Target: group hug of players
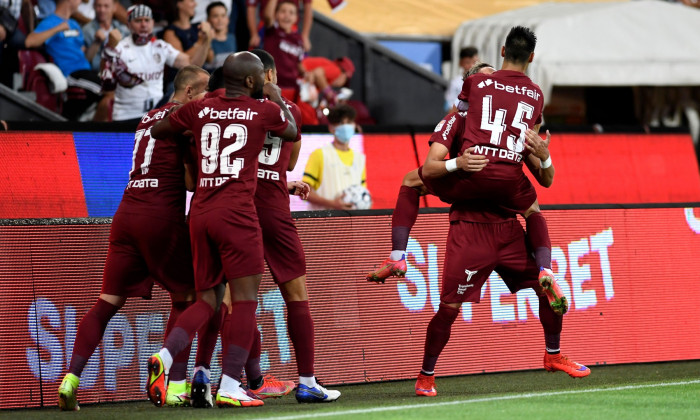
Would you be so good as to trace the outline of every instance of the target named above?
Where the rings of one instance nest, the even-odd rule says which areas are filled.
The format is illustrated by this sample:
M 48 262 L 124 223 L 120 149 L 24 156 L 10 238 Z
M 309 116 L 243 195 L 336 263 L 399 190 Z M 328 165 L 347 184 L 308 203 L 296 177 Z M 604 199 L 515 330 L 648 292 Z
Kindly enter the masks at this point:
M 171 308 L 162 349 L 148 359 L 147 395 L 155 406 L 236 407 L 261 406 L 265 398 L 282 396 L 294 391 L 299 403 L 331 402 L 340 398 L 340 391 L 325 389 L 314 377 L 314 328 L 308 301 L 304 252 L 289 209 L 290 193 L 306 198 L 310 186 L 298 181 L 287 182 L 286 173 L 295 167 L 301 142 L 299 109 L 280 95 L 273 58 L 262 49 L 232 54 L 213 75 L 194 65 L 181 69 L 175 80 L 175 91 L 169 103 L 146 114 L 137 128 L 129 182 L 112 223 L 100 297 L 79 323 L 69 368 L 58 390 L 60 409 L 79 410 L 77 395 L 81 373 L 102 338 L 108 322 L 130 297 L 150 297 L 154 281 L 171 294 Z M 545 369 L 552 371 L 561 370 L 574 377 L 587 376 L 591 370 L 560 355 L 559 342 L 563 315 L 569 307 L 551 271 L 551 247 L 545 219 L 540 213 L 534 189 L 522 171 L 523 160 L 541 185 L 550 186 L 554 172 L 546 141 L 537 135 L 543 108 L 542 92 L 524 73 L 534 56 L 535 36 L 528 28 L 514 27 L 501 51 L 505 62 L 499 71 L 481 63 L 469 72 L 455 110 L 436 126 L 425 165 L 405 176 L 392 220 L 392 253 L 383 265 L 366 277 L 369 281 L 382 282 L 390 276 L 402 277 L 406 271 L 405 251 L 409 233 L 417 218 L 420 195 L 430 193 L 452 204 L 439 310 L 428 325 L 423 364 L 415 387 L 417 396 L 435 396 L 434 368 L 462 302 L 477 302 L 485 280 L 495 269 L 513 293 L 523 288 L 534 288 L 540 300 L 540 318 L 545 334 Z M 297 383 L 263 375 L 260 366 L 261 342 L 255 316 L 259 286 L 266 262 L 286 304 L 288 332 L 294 348 L 299 377 Z M 222 372 L 216 395 L 212 396 L 210 364 L 219 333 L 222 341 Z M 196 333 L 199 342 L 190 383 L 186 379 L 191 343 Z M 187 220 L 185 216 L 186 190 L 195 191 Z M 527 238 L 514 215 L 526 216 Z

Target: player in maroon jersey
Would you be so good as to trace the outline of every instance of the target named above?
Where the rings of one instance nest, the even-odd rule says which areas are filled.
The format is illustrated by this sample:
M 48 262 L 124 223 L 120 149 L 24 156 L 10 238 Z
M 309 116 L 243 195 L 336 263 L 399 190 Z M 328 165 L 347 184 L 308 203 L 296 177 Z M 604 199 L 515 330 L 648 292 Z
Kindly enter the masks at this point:
M 170 136 L 191 130 L 194 135 L 199 169 L 197 186 L 190 211 L 190 228 L 197 295 L 197 300 L 179 320 L 166 338 L 163 349 L 149 358 L 149 376 L 147 388 L 150 401 L 161 407 L 167 387 L 166 379 L 174 357 L 190 343 L 196 331 L 206 323 L 219 307 L 224 289 L 220 273 L 231 287 L 232 301 L 230 312 L 235 321 L 229 324 L 225 333 L 229 338 L 228 348 L 223 349 L 223 372 L 216 398 L 217 406 L 263 406 L 262 400 L 250 395 L 241 387 L 240 376 L 254 341 L 258 286 L 264 269 L 262 236 L 254 202 L 259 157 L 268 131 L 284 140 L 293 141 L 298 133 L 293 117 L 281 98 L 279 89 L 275 84 L 265 83 L 262 61 L 250 52 L 239 52 L 228 57 L 223 66 L 226 94 L 188 103 L 152 128 L 152 135 L 157 138 Z M 209 390 L 209 383 L 200 383 L 195 376 L 192 385 L 192 400 Z M 264 94 L 271 100 L 262 100 Z
M 590 375 L 590 370 L 560 354 L 559 350 L 562 317 L 550 303 L 538 264 L 528 253 L 523 230 L 514 215 L 518 202 L 520 191 L 511 189 L 513 184 L 526 189 L 517 183 L 524 175 L 521 169 L 525 138 L 535 134 L 529 127 L 539 123 L 541 110 L 541 92 L 523 73 L 532 59 L 536 40 L 535 35 L 528 28 L 514 27 L 509 34 L 502 52 L 504 56 L 504 69 L 489 76 L 477 74 L 466 80 L 460 99 L 469 98 L 470 105 L 465 124 L 466 133 L 456 150 L 465 151 L 474 146 L 473 153 L 488 153 L 489 163 L 481 171 L 472 173 L 468 178 L 483 178 L 480 182 L 489 185 L 493 194 L 500 195 L 503 189 L 515 197 L 510 201 L 474 199 L 457 201 L 450 208 L 450 222 L 441 287 L 441 303 L 427 330 L 422 368 L 414 388 L 418 396 L 435 396 L 434 371 L 438 357 L 449 339 L 451 329 L 463 302 L 479 302 L 481 288 L 492 271 L 497 271 L 513 294 L 522 288 L 533 288 L 539 299 L 539 315 L 545 334 L 546 349 L 543 367 L 550 371 L 562 370 L 574 378 Z M 446 177 L 451 172 L 450 165 L 459 166 L 458 158 L 447 162 L 443 160 L 449 150 L 448 145 L 433 142 L 424 166 L 418 171 L 428 190 L 443 188 L 447 191 L 453 186 L 464 182 L 464 178 Z M 502 145 L 500 134 L 511 133 L 504 141 L 507 145 Z M 506 117 L 514 114 L 513 122 L 505 126 Z M 519 102 L 512 104 L 513 95 Z
M 129 181 L 118 209 L 112 222 L 101 293 L 95 305 L 88 311 L 79 324 L 69 368 L 59 389 L 59 407 L 63 410 L 79 410 L 76 396 L 80 376 L 87 362 L 100 342 L 108 322 L 125 303 L 128 297 L 150 298 L 154 281 L 170 293 L 172 305 L 166 333 L 171 329 L 178 317 L 194 300 L 194 278 L 187 225 L 185 221 L 185 199 L 186 183 L 190 189 L 194 189 L 191 165 L 184 164 L 185 148 L 172 137 L 155 138 L 151 136 L 152 125 L 165 118 L 176 105 L 186 103 L 200 96 L 206 88 L 209 76 L 207 72 L 196 66 L 187 66 L 180 70 L 175 80 L 175 93 L 169 103 L 144 115 L 137 128 Z M 185 381 L 188 353 L 176 360 L 171 371 L 172 380 Z

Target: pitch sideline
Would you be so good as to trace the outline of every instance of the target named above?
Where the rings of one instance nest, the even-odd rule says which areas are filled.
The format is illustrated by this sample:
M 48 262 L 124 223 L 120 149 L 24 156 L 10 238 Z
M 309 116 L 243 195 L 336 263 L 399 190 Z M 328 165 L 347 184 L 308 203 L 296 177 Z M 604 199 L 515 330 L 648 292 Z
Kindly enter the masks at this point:
M 334 412 L 311 412 L 307 414 L 272 417 L 264 417 L 265 420 L 289 420 L 338 416 L 360 414 L 367 414 L 407 409 L 439 407 L 445 406 L 476 403 L 485 402 L 507 400 L 535 398 L 564 395 L 597 392 L 650 388 L 695 384 L 700 383 L 700 380 L 692 380 L 688 381 L 672 382 L 653 384 L 633 385 L 604 388 L 598 388 L 552 392 L 532 393 L 485 398 L 422 404 L 409 404 L 397 406 L 390 406 L 362 409 L 357 409 Z

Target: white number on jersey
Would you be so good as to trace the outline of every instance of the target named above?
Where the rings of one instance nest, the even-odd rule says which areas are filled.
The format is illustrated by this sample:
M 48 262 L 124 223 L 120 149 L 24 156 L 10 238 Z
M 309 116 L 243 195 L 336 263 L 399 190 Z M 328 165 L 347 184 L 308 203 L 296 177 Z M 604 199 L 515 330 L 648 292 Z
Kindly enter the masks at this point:
M 231 159 L 231 155 L 244 147 L 247 142 L 248 133 L 246 125 L 236 124 L 230 124 L 224 129 L 223 138 L 230 139 L 235 135 L 235 141 L 227 146 L 219 154 L 219 145 L 221 137 L 221 130 L 219 125 L 215 123 L 208 123 L 203 126 L 201 136 L 202 170 L 203 174 L 213 174 L 218 166 L 220 174 L 229 175 L 234 178 L 238 178 L 240 170 L 243 168 L 244 159 L 240 158 Z
M 142 129 L 135 132 L 135 143 L 132 155 L 132 166 L 129 174 L 130 178 L 132 177 L 136 168 L 136 162 L 140 141 L 145 137 L 149 138 L 142 164 L 140 166 L 142 176 L 148 173 L 148 172 L 151 161 L 156 139 L 151 137 L 151 127 L 147 129 Z
M 282 138 L 272 136 L 268 131 L 264 144 L 264 145 L 259 155 L 259 163 L 267 165 L 273 165 L 278 162 L 281 154 L 282 142 Z
M 482 101 L 482 115 L 480 128 L 491 132 L 490 143 L 498 146 L 501 142 L 501 138 L 506 129 L 505 121 L 507 112 L 505 109 L 497 109 L 494 114 L 492 107 L 492 95 L 485 95 Z M 529 128 L 527 124 L 522 121 L 526 118 L 532 118 L 534 107 L 522 101 L 518 104 L 511 126 L 520 130 L 520 134 L 517 139 L 514 135 L 508 135 L 506 145 L 509 150 L 518 153 L 522 152 L 524 148 L 525 133 Z

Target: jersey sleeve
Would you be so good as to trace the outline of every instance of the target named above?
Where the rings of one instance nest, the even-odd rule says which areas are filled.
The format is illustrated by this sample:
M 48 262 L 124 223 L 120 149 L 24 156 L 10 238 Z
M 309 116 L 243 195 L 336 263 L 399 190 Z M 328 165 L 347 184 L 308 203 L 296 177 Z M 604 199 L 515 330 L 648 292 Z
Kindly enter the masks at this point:
M 310 187 L 316 190 L 319 188 L 322 180 L 323 156 L 322 149 L 318 148 L 311 153 L 307 162 L 304 172 L 303 176 L 302 181 L 310 185 Z
M 428 142 L 431 144 L 436 142 L 442 144 L 449 150 L 451 149 L 454 139 L 459 136 L 462 128 L 463 120 L 462 116 L 458 113 L 451 113 L 438 123 Z
M 181 132 L 191 129 L 191 124 L 197 111 L 196 107 L 199 101 L 191 101 L 175 111 L 170 113 L 168 117 L 171 125 L 176 131 Z
M 282 132 L 286 129 L 289 123 L 286 118 L 282 109 L 274 102 L 267 100 L 263 102 L 264 107 L 265 125 L 265 131 L 269 131 L 274 135 L 280 136 Z
M 163 49 L 165 56 L 165 61 L 167 65 L 172 67 L 179 53 L 181 52 L 178 50 L 170 44 L 164 41 L 162 41 L 163 45 Z

